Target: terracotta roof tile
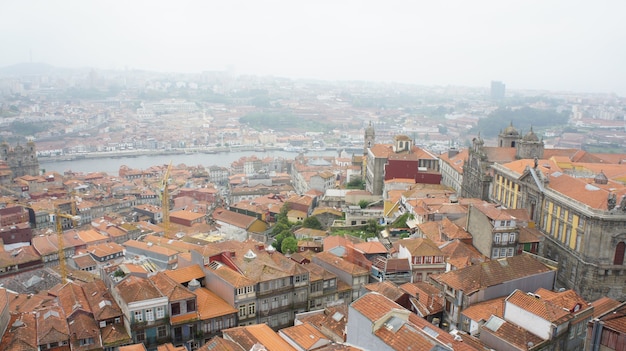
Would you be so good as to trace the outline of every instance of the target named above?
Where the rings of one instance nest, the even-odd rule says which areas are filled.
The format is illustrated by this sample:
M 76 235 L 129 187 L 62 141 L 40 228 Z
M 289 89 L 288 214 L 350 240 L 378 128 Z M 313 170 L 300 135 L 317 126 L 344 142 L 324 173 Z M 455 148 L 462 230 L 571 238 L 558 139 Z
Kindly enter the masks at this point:
M 197 350 L 200 351 L 246 351 L 240 346 L 236 343 L 232 341 L 216 336 L 210 340 Z
M 406 292 L 399 288 L 396 284 L 392 282 L 387 280 L 382 282 L 377 282 L 364 285 L 365 290 L 376 292 L 379 293 L 393 301 L 397 301 L 404 296 Z
M 199 288 L 192 292 L 196 295 L 199 315 L 201 320 L 206 320 L 217 317 L 235 313 L 238 311 L 224 300 L 211 291 L 205 288 Z
M 224 335 L 241 345 L 245 350 L 249 350 L 256 344 L 260 344 L 264 346 L 267 351 L 295 351 L 295 349 L 284 340 L 266 324 L 255 324 L 257 325 L 244 326 L 226 329 L 222 331 Z
M 562 324 L 560 322 L 565 321 L 570 314 L 568 310 L 563 310 L 563 308 L 544 299 L 533 296 L 519 290 L 516 290 L 506 298 L 506 302 L 517 306 L 552 323 Z
M 400 247 L 404 247 L 410 252 L 412 256 L 443 256 L 443 252 L 439 248 L 433 241 L 427 238 L 409 238 L 396 241 L 393 245 L 398 251 Z
M 190 291 L 186 288 L 172 279 L 167 275 L 163 272 L 159 272 L 149 278 L 157 289 L 165 296 L 167 297 L 170 302 L 180 301 L 190 299 L 195 299 L 195 295 Z
M 488 287 L 512 280 L 533 275 L 552 271 L 553 269 L 528 255 L 518 255 L 512 257 L 489 261 L 464 268 L 432 276 L 432 278 L 442 284 L 445 284 L 457 290 L 461 290 L 466 294 L 470 294 Z
M 504 314 L 505 302 L 506 296 L 498 298 L 473 304 L 461 312 L 465 316 L 470 319 L 476 322 L 487 321 L 493 315 L 498 317 L 503 318 Z
M 620 302 L 611 298 L 607 297 L 603 297 L 595 301 L 591 302 L 591 304 L 594 308 L 593 317 L 596 318 L 601 315 L 605 313 L 614 309 L 621 304 Z
M 104 347 L 111 347 L 128 344 L 132 341 L 131 337 L 128 334 L 122 323 L 118 323 L 116 324 L 110 324 L 106 326 L 100 330 L 102 337 L 102 342 Z
M 302 349 L 306 350 L 310 350 L 322 343 L 329 343 L 330 341 L 325 335 L 311 325 L 312 324 L 305 323 L 302 324 L 286 328 L 280 330 L 280 333 L 284 335 L 291 340 Z
M 60 343 L 64 341 L 69 341 L 70 337 L 70 333 L 64 312 L 59 306 L 52 306 L 39 310 L 36 314 L 38 343 L 43 344 Z
M 181 268 L 174 270 L 166 270 L 164 273 L 169 277 L 176 282 L 181 284 L 190 282 L 192 279 L 200 280 L 205 278 L 205 274 L 200 265 L 195 264 L 187 267 Z
M 122 311 L 112 296 L 102 280 L 95 280 L 93 282 L 82 284 L 82 288 L 84 292 L 96 320 L 101 321 L 111 319 L 122 316 Z
M 487 330 L 501 339 L 504 340 L 522 350 L 526 350 L 529 344 L 538 345 L 545 341 L 537 336 L 536 336 L 525 329 L 512 323 L 507 322 L 499 317 L 493 316 L 480 328 L 484 331 Z
M 128 276 L 115 286 L 123 300 L 128 304 L 129 303 L 164 297 L 164 296 L 153 284 L 149 279 L 139 277 L 130 275 L 132 276 Z
M 449 264 L 457 269 L 468 267 L 468 266 L 488 261 L 489 258 L 480 253 L 474 246 L 465 243 L 457 239 L 456 239 L 441 246 L 441 250 L 446 257 Z
M 330 339 L 337 341 L 345 341 L 345 329 L 348 317 L 348 309 L 347 305 L 343 304 L 341 305 L 329 306 L 322 310 L 307 313 L 300 316 L 298 318 L 300 322 L 307 323 L 315 327 L 327 337 Z
M 38 351 L 37 332 L 35 314 L 31 313 L 24 313 L 20 314 L 11 314 L 7 330 L 4 334 L 0 343 L 0 349 L 10 351 Z

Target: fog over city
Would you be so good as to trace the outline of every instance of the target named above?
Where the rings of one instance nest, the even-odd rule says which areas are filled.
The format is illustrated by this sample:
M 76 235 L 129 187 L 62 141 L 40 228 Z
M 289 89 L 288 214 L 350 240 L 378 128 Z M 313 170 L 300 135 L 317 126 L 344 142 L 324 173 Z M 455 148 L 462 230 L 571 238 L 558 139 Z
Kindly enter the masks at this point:
M 0 67 L 26 62 L 38 62 L 60 67 L 90 67 L 98 69 L 135 69 L 176 72 L 229 71 L 236 73 L 331 80 L 392 81 L 428 85 L 487 86 L 491 80 L 505 81 L 509 89 L 537 89 L 626 94 L 626 75 L 623 63 L 626 59 L 626 24 L 623 20 L 626 1 L 441 1 L 253 1 L 26 1 L 5 1 L 0 4 Z

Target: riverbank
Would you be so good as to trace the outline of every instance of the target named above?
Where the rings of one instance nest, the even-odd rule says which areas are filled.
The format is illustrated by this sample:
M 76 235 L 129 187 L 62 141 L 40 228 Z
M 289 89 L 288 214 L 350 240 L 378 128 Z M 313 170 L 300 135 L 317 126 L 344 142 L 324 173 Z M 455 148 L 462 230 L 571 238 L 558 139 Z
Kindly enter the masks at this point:
M 265 148 L 243 147 L 240 148 L 236 147 L 231 148 L 227 147 L 208 147 L 206 148 L 195 148 L 173 149 L 161 150 L 147 149 L 125 150 L 102 152 L 92 152 L 71 154 L 48 156 L 38 156 L 39 163 L 47 163 L 63 161 L 70 161 L 86 159 L 111 158 L 124 158 L 144 156 L 166 156 L 170 155 L 201 154 L 212 154 L 247 151 L 252 152 L 256 151 L 259 152 L 275 150 L 281 150 L 277 147 Z
M 259 153 L 285 151 L 295 156 L 298 152 L 291 152 L 282 147 L 276 146 L 266 146 L 262 147 L 256 146 L 240 146 L 238 147 L 213 147 L 191 148 L 169 149 L 141 149 L 125 150 L 102 152 L 91 152 L 70 154 L 47 156 L 38 156 L 38 160 L 40 164 L 47 163 L 52 163 L 64 161 L 71 161 L 91 159 L 105 159 L 128 158 L 144 156 L 159 156 L 182 155 L 207 154 L 208 155 L 215 154 L 234 153 L 247 152 L 252 153 L 256 152 Z M 361 151 L 357 148 L 335 147 L 328 147 L 322 150 L 302 150 L 308 154 L 314 154 L 328 152 L 335 152 L 339 150 L 343 150 L 348 152 Z

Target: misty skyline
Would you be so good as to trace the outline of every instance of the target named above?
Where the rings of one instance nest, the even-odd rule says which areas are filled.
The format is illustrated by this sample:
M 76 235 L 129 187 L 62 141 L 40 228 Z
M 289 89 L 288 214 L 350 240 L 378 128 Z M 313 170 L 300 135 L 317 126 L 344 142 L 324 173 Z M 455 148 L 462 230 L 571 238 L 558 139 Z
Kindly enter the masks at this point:
M 60 67 L 92 67 L 98 69 L 141 69 L 168 72 L 197 73 L 204 71 L 231 70 L 235 73 L 330 80 L 386 81 L 426 85 L 455 85 L 488 87 L 492 79 L 504 82 L 508 89 L 531 89 L 626 94 L 626 25 L 622 19 L 626 3 L 615 1 L 588 2 L 584 1 L 449 1 L 441 2 L 399 1 L 384 2 L 364 1 L 320 1 L 310 2 L 288 1 L 42 1 L 4 1 L 0 5 L 0 67 L 25 62 L 41 62 Z

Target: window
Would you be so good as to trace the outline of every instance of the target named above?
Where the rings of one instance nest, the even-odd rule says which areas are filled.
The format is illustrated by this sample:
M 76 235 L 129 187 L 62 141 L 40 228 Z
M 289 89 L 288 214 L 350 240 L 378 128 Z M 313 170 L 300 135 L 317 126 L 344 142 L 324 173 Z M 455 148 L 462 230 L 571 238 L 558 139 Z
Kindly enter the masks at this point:
M 146 320 L 149 321 L 154 321 L 154 314 L 152 309 L 147 309 L 146 312 Z
M 626 244 L 622 241 L 617 244 L 615 251 L 613 264 L 616 265 L 623 265 L 626 248 Z
M 186 302 L 187 312 L 191 312 L 196 310 L 196 305 L 195 300 L 189 300 Z
M 509 233 L 502 233 L 502 241 L 503 243 L 507 243 L 509 240 Z
M 500 257 L 506 257 L 507 252 L 507 248 L 502 248 L 500 251 Z
M 145 341 L 145 334 L 144 330 L 138 330 L 136 333 L 136 339 L 137 343 L 141 343 Z
M 517 233 L 510 233 L 509 238 L 509 243 L 513 243 L 515 242 L 516 234 Z
M 159 319 L 164 318 L 164 308 L 162 307 L 157 307 L 156 312 L 156 318 Z
M 143 318 L 142 311 L 134 311 L 134 318 L 135 322 L 142 322 L 143 320 Z
M 157 336 L 158 338 L 162 338 L 167 337 L 167 327 L 163 325 L 157 328 Z
M 174 316 L 180 314 L 180 303 L 172 303 L 171 306 L 171 315 Z
M 301 279 L 302 278 L 298 275 L 294 276 L 294 282 L 296 283 L 300 283 Z
M 256 304 L 252 303 L 248 306 L 248 314 L 250 315 L 254 315 L 255 313 L 255 305 Z
M 245 317 L 246 315 L 246 305 L 243 305 L 239 306 L 239 317 Z
M 500 243 L 501 239 L 501 235 L 500 233 L 496 233 L 494 237 L 494 242 L 496 243 Z
M 80 339 L 79 343 L 80 345 L 81 346 L 94 344 L 94 338 L 86 338 L 84 339 Z
M 512 257 L 514 254 L 514 249 L 512 248 L 508 248 L 507 251 L 507 255 L 508 257 Z
M 498 258 L 499 256 L 499 250 L 498 248 L 494 248 L 492 251 L 492 257 L 490 258 Z

